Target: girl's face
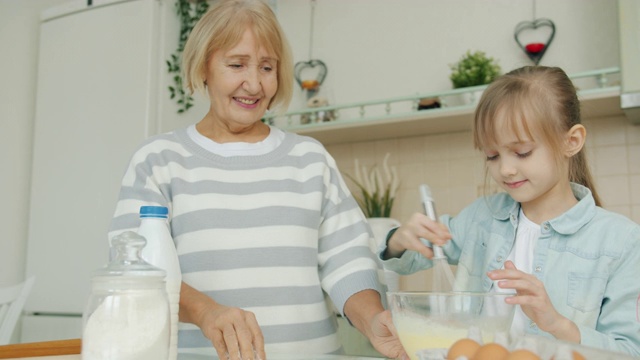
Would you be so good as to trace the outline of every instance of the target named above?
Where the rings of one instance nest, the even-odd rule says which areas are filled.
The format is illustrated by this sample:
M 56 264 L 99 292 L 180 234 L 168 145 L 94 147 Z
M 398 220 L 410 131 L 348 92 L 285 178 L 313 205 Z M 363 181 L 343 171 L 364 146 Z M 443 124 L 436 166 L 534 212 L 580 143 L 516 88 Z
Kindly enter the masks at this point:
M 262 118 L 277 90 L 278 85 L 277 76 L 277 60 L 273 54 L 268 53 L 264 47 L 258 43 L 252 31 L 247 29 L 239 43 L 227 51 L 221 50 L 215 52 L 208 63 L 206 80 L 211 106 L 210 112 L 215 122 L 221 122 L 226 126 L 232 129 L 242 129 L 252 125 Z
M 482 150 L 485 154 L 488 171 L 497 184 L 509 194 L 513 199 L 522 204 L 523 209 L 526 213 L 528 208 L 538 212 L 545 207 L 557 207 L 553 200 L 563 199 L 563 192 L 568 184 L 568 174 L 557 165 L 556 158 L 548 145 L 524 135 L 519 136 L 507 126 L 499 126 L 496 135 L 495 144 L 485 146 Z

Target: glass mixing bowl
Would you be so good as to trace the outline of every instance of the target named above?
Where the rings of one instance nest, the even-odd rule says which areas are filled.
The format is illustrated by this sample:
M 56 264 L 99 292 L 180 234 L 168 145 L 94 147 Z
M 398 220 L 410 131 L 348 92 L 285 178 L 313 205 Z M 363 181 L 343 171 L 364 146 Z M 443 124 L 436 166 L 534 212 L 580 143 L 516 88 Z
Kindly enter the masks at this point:
M 397 330 L 399 338 L 405 350 L 412 360 L 418 360 L 417 351 L 425 349 L 447 349 L 456 341 L 463 338 L 471 338 L 481 343 L 498 342 L 507 345 L 509 341 L 508 337 L 515 310 L 515 305 L 507 304 L 504 299 L 514 294 L 496 293 L 454 292 L 439 293 L 435 292 L 388 292 L 387 297 L 394 324 Z

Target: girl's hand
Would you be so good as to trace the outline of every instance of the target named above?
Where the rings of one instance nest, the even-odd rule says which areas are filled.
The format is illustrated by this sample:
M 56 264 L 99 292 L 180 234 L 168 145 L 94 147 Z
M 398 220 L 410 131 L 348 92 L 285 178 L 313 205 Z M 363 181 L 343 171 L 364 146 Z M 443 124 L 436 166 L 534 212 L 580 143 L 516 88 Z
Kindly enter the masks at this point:
M 488 277 L 497 282 L 499 288 L 516 290 L 516 296 L 505 298 L 506 303 L 520 305 L 524 313 L 542 330 L 550 333 L 558 339 L 568 341 L 580 343 L 580 333 L 576 325 L 572 321 L 558 313 L 551 302 L 543 283 L 533 275 L 525 273 L 517 269 L 512 261 L 505 261 L 505 269 L 499 270 L 495 270 L 488 272 Z
M 451 239 L 451 235 L 445 225 L 432 220 L 427 216 L 421 213 L 414 213 L 409 221 L 398 228 L 389 240 L 387 248 L 384 255 L 385 259 L 396 257 L 400 257 L 406 250 L 413 250 L 418 252 L 430 260 L 433 256 L 433 250 L 422 243 L 419 238 L 426 239 L 435 245 L 441 246 Z

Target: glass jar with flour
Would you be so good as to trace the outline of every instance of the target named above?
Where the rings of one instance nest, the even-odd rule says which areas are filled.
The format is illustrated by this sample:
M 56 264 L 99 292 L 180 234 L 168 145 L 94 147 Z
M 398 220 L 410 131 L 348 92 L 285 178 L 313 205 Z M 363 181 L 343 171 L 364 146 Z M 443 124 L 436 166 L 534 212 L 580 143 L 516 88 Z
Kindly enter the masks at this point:
M 111 239 L 111 246 L 115 255 L 113 259 L 106 267 L 95 272 L 92 278 L 92 291 L 83 315 L 82 360 L 156 360 L 168 358 L 170 329 L 170 320 L 169 303 L 165 286 L 165 271 L 146 263 L 141 257 L 141 252 L 146 242 L 145 238 L 133 232 L 125 232 Z

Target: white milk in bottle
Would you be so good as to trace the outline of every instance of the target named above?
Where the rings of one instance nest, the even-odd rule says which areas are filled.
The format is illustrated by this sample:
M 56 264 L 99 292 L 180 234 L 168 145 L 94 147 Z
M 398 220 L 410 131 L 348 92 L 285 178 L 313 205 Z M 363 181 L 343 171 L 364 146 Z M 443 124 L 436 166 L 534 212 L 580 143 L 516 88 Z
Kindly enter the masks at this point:
M 178 322 L 179 301 L 181 282 L 181 272 L 176 249 L 169 229 L 168 218 L 168 208 L 161 206 L 142 206 L 140 209 L 140 226 L 137 233 L 146 238 L 147 243 L 142 252 L 142 256 L 144 260 L 153 265 L 165 270 L 167 274 L 166 281 L 166 288 L 169 299 L 171 316 L 171 334 L 170 341 L 169 360 L 177 360 L 177 344 Z

